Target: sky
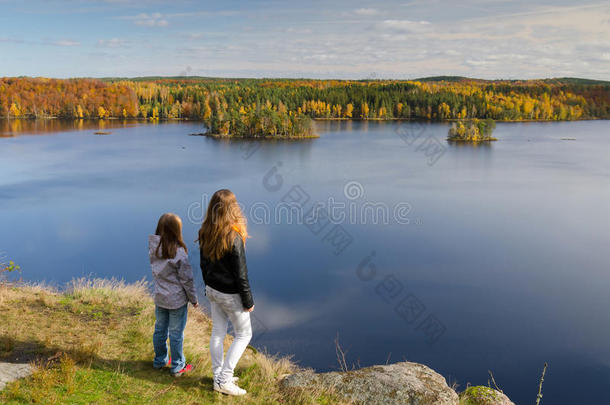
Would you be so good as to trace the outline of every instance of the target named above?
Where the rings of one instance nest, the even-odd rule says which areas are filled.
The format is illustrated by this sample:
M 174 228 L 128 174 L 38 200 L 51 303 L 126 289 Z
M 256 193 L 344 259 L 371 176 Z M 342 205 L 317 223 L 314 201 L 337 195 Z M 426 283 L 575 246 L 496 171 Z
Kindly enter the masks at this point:
M 356 79 L 411 79 L 428 76 L 455 75 L 491 79 L 528 79 L 566 76 L 610 80 L 610 1 L 465 0 L 461 1 L 428 0 L 378 1 L 242 1 L 68 0 L 0 0 L 0 76 L 91 77 L 118 77 L 190 75 L 224 77 L 290 77 Z

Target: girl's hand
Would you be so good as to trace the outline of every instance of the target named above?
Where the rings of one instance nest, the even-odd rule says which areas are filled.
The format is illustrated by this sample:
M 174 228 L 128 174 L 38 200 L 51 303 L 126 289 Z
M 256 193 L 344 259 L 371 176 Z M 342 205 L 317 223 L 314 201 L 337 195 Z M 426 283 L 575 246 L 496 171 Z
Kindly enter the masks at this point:
M 251 312 L 253 311 L 255 306 L 254 305 L 250 308 L 246 309 L 243 310 L 246 312 Z

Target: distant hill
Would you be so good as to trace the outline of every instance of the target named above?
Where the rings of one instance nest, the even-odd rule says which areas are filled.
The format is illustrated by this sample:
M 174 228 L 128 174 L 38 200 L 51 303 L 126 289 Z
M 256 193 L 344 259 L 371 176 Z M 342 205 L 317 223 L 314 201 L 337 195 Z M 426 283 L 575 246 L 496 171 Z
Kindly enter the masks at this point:
M 426 77 L 415 79 L 415 81 L 424 82 L 456 82 L 471 81 L 484 83 L 505 82 L 533 82 L 540 81 L 555 84 L 566 84 L 589 85 L 610 85 L 610 81 L 599 80 L 580 78 L 563 77 L 561 78 L 535 79 L 501 79 L 493 80 L 474 78 L 470 78 L 462 76 L 434 76 L 430 77 Z
M 433 76 L 429 77 L 426 77 L 414 79 L 415 81 L 426 82 L 438 82 L 442 81 L 449 82 L 474 81 L 489 81 L 487 80 L 474 78 L 470 78 L 462 76 Z
M 407 81 L 430 82 L 465 82 L 490 83 L 507 82 L 512 83 L 535 82 L 544 82 L 552 84 L 602 85 L 610 85 L 610 81 L 581 78 L 564 77 L 558 78 L 536 79 L 497 79 L 493 80 L 487 79 L 473 78 L 462 76 L 435 76 L 412 79 L 365 79 L 355 80 L 333 79 L 282 78 L 229 78 L 198 76 L 145 76 L 141 77 L 114 77 L 90 78 L 109 82 L 126 81 L 146 82 L 151 81 L 169 81 L 192 82 L 204 81 L 209 82 L 217 82 L 237 80 L 254 81 L 266 81 L 271 80 L 279 82 L 304 81 L 321 82 L 327 81 L 344 82 L 351 82 L 355 81 L 362 82 L 370 81 L 387 82 L 403 82 Z
M 610 81 L 593 79 L 568 77 L 529 79 L 484 79 L 471 77 L 446 75 L 423 77 L 411 79 L 406 78 L 402 79 L 371 78 L 361 79 L 331 79 L 291 78 L 273 78 L 269 77 L 255 78 L 225 77 L 197 76 L 149 76 L 127 77 L 74 77 L 63 80 L 72 80 L 81 79 L 98 80 L 106 82 L 131 81 L 132 82 L 157 82 L 161 81 L 176 82 L 222 82 L 233 81 L 264 82 L 270 81 L 287 83 L 292 82 L 333 82 L 337 83 L 360 82 L 377 82 L 381 83 L 396 82 L 438 82 L 455 83 L 466 82 L 487 83 L 491 84 L 496 83 L 538 83 L 542 82 L 552 84 L 589 85 L 610 85 Z M 12 79 L 48 79 L 45 77 L 17 76 Z M 11 79 L 11 77 L 0 77 L 0 79 Z
M 579 78 L 565 77 L 561 78 L 544 79 L 545 82 L 554 83 L 576 84 L 587 85 L 610 85 L 610 81 L 598 80 Z

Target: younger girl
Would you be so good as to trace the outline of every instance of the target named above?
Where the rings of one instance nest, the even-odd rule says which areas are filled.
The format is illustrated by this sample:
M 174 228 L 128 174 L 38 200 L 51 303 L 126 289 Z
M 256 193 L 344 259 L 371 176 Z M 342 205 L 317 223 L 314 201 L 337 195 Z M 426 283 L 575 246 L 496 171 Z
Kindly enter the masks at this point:
M 193 369 L 190 364 L 186 364 L 183 352 L 183 334 L 187 319 L 187 311 L 188 301 L 195 307 L 199 306 L 195 289 L 192 270 L 188 260 L 187 249 L 182 238 L 182 222 L 178 216 L 167 212 L 159 220 L 155 234 L 149 236 L 149 255 L 154 283 L 154 296 L 156 321 L 153 337 L 153 342 L 155 353 L 153 368 L 160 369 L 168 364 L 167 339 L 169 334 L 171 356 L 170 373 L 176 378 Z
M 211 312 L 213 324 L 210 342 L 210 348 L 214 381 L 214 390 L 229 395 L 243 395 L 247 392 L 235 384 L 236 378 L 232 374 L 252 335 L 250 313 L 255 308 L 249 284 L 245 254 L 245 240 L 247 236 L 246 221 L 237 203 L 235 195 L 229 190 L 223 189 L 216 192 L 211 198 L 204 221 L 199 232 L 200 260 L 202 273 L 206 286 L 206 295 L 211 304 Z M 223 344 L 229 320 L 232 324 L 236 336 L 223 359 Z

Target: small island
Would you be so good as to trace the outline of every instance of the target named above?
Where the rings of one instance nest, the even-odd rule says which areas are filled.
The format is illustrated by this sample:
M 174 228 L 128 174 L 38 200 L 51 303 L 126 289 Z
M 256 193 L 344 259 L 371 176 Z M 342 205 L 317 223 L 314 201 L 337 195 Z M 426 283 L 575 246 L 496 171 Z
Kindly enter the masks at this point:
M 201 135 L 226 138 L 253 138 L 276 139 L 292 139 L 315 138 L 319 136 L 313 132 L 312 119 L 305 115 L 288 110 L 281 101 L 275 106 L 268 101 L 260 106 L 255 103 L 248 105 L 230 105 L 217 96 L 212 98 L 211 108 L 204 112 L 203 121 L 208 130 Z
M 451 142 L 471 142 L 475 143 L 480 142 L 496 141 L 498 139 L 494 137 L 493 138 L 492 133 L 496 126 L 494 120 L 489 118 L 484 120 L 475 119 L 467 120 L 459 120 L 453 123 L 449 130 L 447 140 Z

